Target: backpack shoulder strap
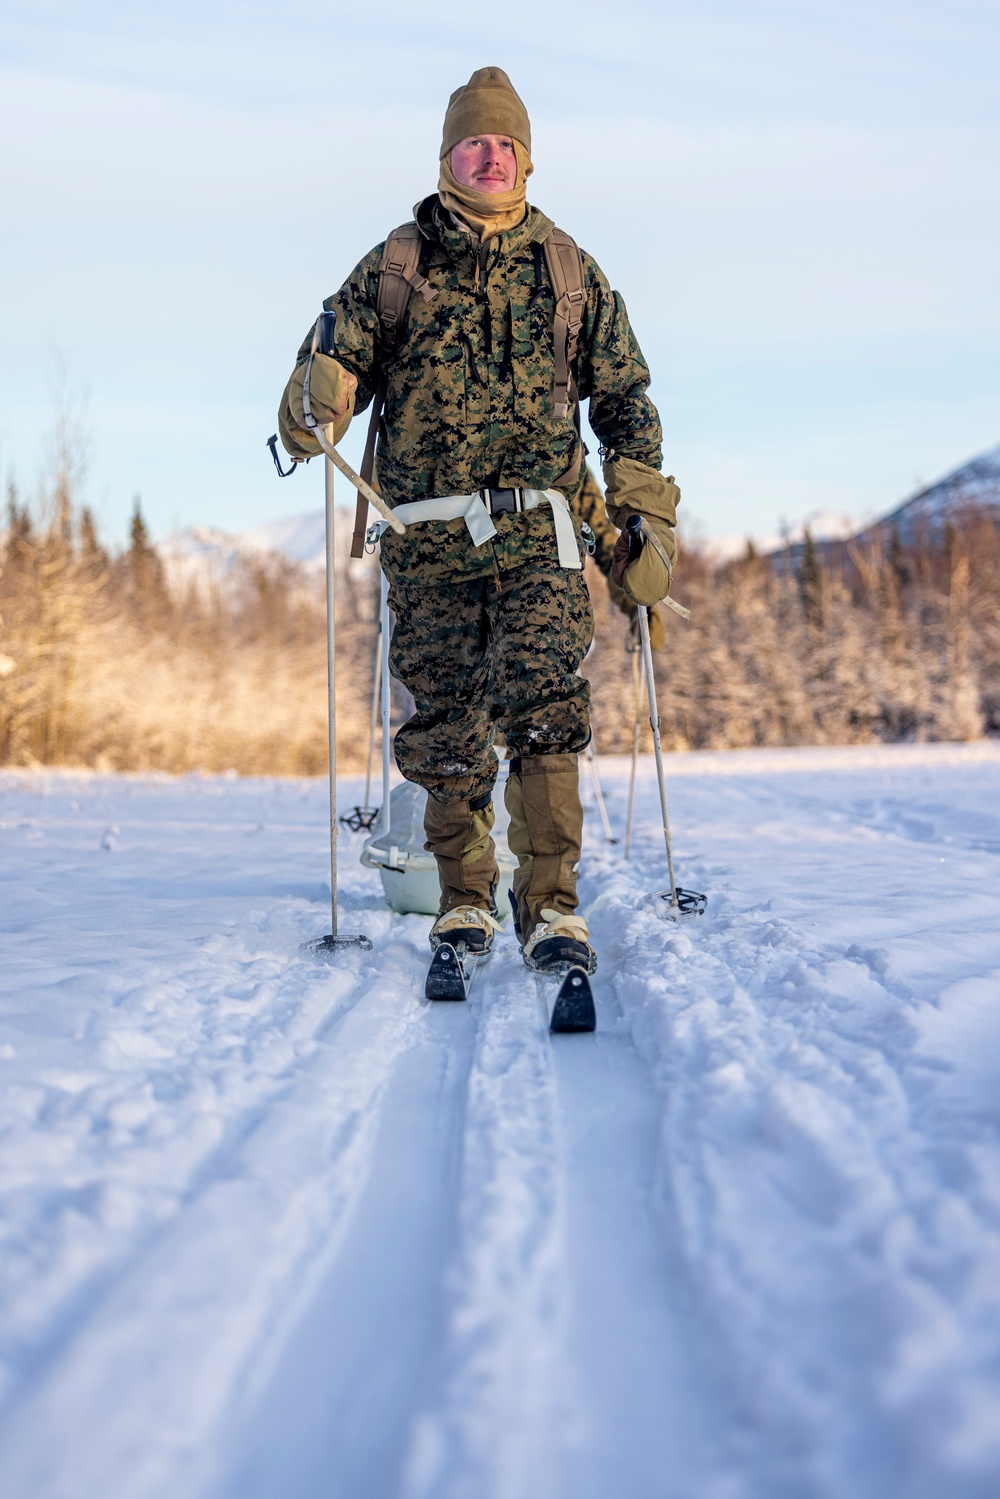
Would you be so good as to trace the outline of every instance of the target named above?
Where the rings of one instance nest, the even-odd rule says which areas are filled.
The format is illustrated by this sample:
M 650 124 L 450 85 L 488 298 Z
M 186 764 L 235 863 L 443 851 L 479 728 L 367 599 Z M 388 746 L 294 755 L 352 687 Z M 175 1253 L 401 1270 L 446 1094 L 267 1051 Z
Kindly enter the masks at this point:
M 416 291 L 429 303 L 438 295 L 419 270 L 422 236 L 415 221 L 409 221 L 387 235 L 380 266 L 376 309 L 381 331 L 381 352 L 383 360 L 392 356 L 401 338 L 406 312 L 412 292 Z
M 438 293 L 419 272 L 421 234 L 415 221 L 410 221 L 395 229 L 387 236 L 380 264 L 376 308 L 380 331 L 379 356 L 383 369 L 373 398 L 364 455 L 360 475 L 370 485 L 373 480 L 376 441 L 386 392 L 384 365 L 394 354 L 401 339 L 410 298 L 415 290 L 428 302 L 434 300 Z M 351 555 L 356 558 L 363 556 L 368 509 L 368 503 L 358 492 Z
M 555 227 L 543 242 L 545 260 L 555 299 L 553 330 L 555 364 L 554 387 L 554 415 L 558 418 L 568 417 L 571 403 L 577 399 L 572 369 L 578 350 L 586 298 L 581 252 L 572 236 Z

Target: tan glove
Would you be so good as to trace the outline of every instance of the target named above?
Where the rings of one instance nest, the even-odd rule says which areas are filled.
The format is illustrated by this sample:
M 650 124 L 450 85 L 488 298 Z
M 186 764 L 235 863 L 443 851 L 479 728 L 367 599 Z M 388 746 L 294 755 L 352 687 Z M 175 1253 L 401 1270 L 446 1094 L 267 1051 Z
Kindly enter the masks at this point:
M 636 460 L 618 458 L 608 460 L 602 465 L 606 486 L 605 503 L 609 518 L 623 530 L 615 549 L 610 577 L 637 603 L 651 606 L 667 596 L 671 581 L 671 567 L 677 556 L 676 513 L 680 492 L 672 477 L 666 478 Z M 648 540 L 639 558 L 630 563 L 628 538 L 623 529 L 632 514 L 640 514 L 656 536 L 668 558 L 670 566 Z
M 318 352 L 314 355 L 310 383 L 310 403 L 313 414 L 321 425 L 333 422 L 333 442 L 337 444 L 347 430 L 354 413 L 357 378 L 332 357 Z M 306 426 L 302 400 L 302 391 L 307 364 L 304 360 L 294 371 L 285 388 L 278 413 L 279 432 L 283 446 L 292 457 L 301 460 L 318 454 L 321 450 L 319 441 Z
M 614 603 L 629 620 L 630 650 L 639 648 L 638 607 L 631 597 L 609 577 L 608 582 L 609 595 Z M 659 650 L 665 644 L 666 638 L 665 624 L 662 617 L 653 607 L 648 612 L 650 642 L 652 650 Z

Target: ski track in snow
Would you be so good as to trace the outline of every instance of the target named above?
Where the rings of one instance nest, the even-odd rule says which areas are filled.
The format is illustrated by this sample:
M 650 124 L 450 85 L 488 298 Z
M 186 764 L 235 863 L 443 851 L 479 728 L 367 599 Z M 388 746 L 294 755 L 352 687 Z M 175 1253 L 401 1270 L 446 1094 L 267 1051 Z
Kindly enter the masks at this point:
M 650 892 L 666 879 L 651 765 L 642 766 L 633 861 L 601 842 L 592 808 L 581 892 L 601 956 L 595 1036 L 548 1036 L 550 986 L 525 974 L 508 937 L 476 978 L 470 1004 L 428 1006 L 421 996 L 428 919 L 390 915 L 349 834 L 341 841 L 342 928 L 368 931 L 375 946 L 322 967 L 299 957 L 298 944 L 327 926 L 323 783 L 8 772 L 0 776 L 0 891 L 5 953 L 0 993 L 0 1497 L 8 1499 L 524 1499 L 803 1499 L 808 1496 L 993 1499 L 1000 1482 L 1000 749 L 992 744 L 672 756 L 668 764 L 678 870 L 684 885 L 711 893 L 707 917 L 674 924 Z M 628 774 L 623 761 L 603 765 L 612 821 L 622 828 Z

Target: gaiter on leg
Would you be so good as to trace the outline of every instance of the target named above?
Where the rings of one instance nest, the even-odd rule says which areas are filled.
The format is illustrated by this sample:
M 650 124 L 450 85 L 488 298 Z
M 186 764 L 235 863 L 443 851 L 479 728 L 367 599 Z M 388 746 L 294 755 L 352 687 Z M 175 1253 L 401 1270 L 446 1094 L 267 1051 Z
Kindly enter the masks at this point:
M 499 875 L 491 832 L 496 818 L 490 798 L 482 805 L 463 800 L 443 801 L 428 794 L 424 818 L 425 848 L 435 855 L 441 891 L 440 915 L 460 905 L 470 905 L 489 911 L 493 906 L 495 890 Z
M 579 794 L 577 755 L 557 754 L 513 759 L 504 797 L 510 817 L 508 844 L 518 861 L 513 887 L 522 939 L 527 938 L 537 924 L 543 907 L 570 914 L 577 908 L 577 873 L 582 841 L 583 812 Z

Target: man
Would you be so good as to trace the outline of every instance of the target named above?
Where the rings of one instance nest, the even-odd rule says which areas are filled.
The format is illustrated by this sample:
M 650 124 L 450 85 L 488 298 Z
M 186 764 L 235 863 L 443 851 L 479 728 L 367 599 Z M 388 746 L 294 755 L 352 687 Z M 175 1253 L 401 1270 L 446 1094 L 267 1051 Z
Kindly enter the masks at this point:
M 407 524 L 406 534 L 384 533 L 380 553 L 396 618 L 390 658 L 392 672 L 412 693 L 417 712 L 396 734 L 395 757 L 402 774 L 428 790 L 425 831 L 440 872 L 441 907 L 430 941 L 483 952 L 493 943 L 497 872 L 493 846 L 494 726 L 501 728 L 511 755 L 505 797 L 510 817 L 509 844 L 519 863 L 514 879 L 515 923 L 525 962 L 538 972 L 597 966 L 586 923 L 577 913 L 577 871 L 583 831 L 576 758 L 589 742 L 589 686 L 577 673 L 592 637 L 592 617 L 580 557 L 581 524 L 569 507 L 582 484 L 578 402 L 589 397 L 589 419 L 602 444 L 608 511 L 616 526 L 638 513 L 655 541 L 634 561 L 622 536 L 612 576 L 634 605 L 651 605 L 668 593 L 679 490 L 659 474 L 661 428 L 647 393 L 649 375 L 621 300 L 592 259 L 525 200 L 531 145 L 527 111 L 501 68 L 482 68 L 451 96 L 444 124 L 438 191 L 415 207 L 415 221 L 368 255 L 328 302 L 322 353 L 311 329 L 282 400 L 279 418 L 283 446 L 299 462 L 320 451 L 310 426 L 331 423 L 336 442 L 377 390 L 384 400 L 376 465 L 381 494 Z M 380 280 L 404 277 L 404 317 L 380 315 Z M 419 252 L 404 270 L 395 246 L 409 243 Z

